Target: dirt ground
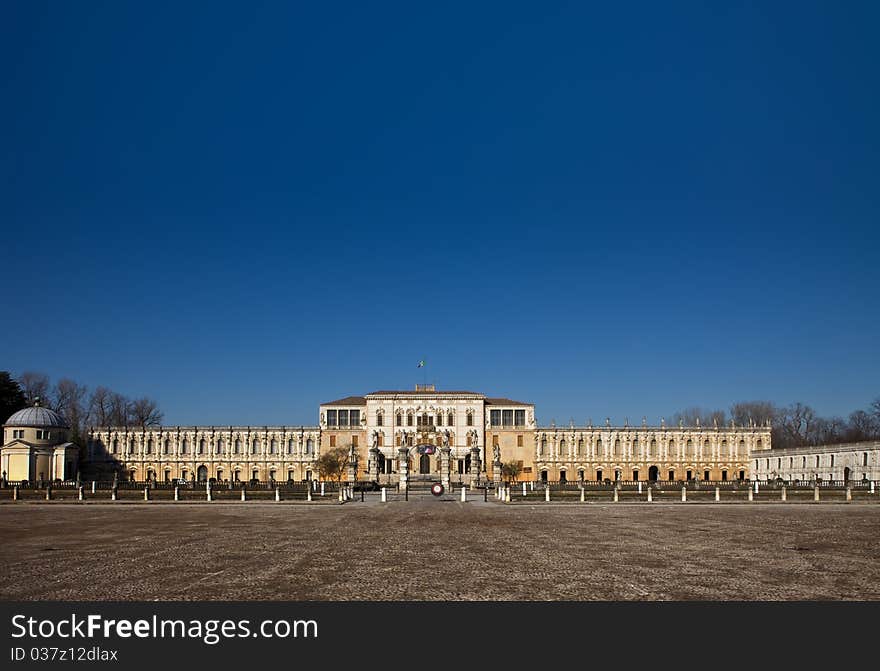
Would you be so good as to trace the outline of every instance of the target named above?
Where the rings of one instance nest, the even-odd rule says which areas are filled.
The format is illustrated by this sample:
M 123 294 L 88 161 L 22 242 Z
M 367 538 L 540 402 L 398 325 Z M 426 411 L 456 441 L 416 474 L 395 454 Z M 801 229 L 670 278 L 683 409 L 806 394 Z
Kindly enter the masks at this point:
M 313 506 L 292 503 L 118 504 L 17 503 L 0 505 L 0 599 L 51 600 L 880 600 L 880 506 L 857 504 L 668 504 L 512 505 L 447 499 Z

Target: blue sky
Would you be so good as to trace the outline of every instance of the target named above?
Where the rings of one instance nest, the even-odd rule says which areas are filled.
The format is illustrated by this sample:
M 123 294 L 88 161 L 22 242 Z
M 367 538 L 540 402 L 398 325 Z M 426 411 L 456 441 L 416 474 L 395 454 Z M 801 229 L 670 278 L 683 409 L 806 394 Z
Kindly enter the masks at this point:
M 0 37 L 3 150 L 0 154 L 0 197 L 5 285 L 0 367 L 16 372 L 31 369 L 158 399 L 168 423 L 314 423 L 319 402 L 382 388 L 407 388 L 423 379 L 416 362 L 427 359 L 426 378 L 447 389 L 467 389 L 533 401 L 540 421 L 658 419 L 687 406 L 726 407 L 740 399 L 803 400 L 824 414 L 845 414 L 880 396 L 878 223 L 880 211 L 877 3 L 404 3 L 112 3 L 21 2 L 7 3 Z

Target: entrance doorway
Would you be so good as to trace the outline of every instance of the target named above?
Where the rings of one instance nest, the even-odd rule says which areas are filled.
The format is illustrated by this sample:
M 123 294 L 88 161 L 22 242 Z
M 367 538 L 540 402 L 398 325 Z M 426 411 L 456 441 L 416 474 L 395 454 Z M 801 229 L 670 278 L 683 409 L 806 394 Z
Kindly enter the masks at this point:
M 426 454 L 422 454 L 419 459 L 419 473 L 424 475 L 430 473 L 430 457 Z
M 844 472 L 844 483 L 848 483 L 850 479 L 851 474 L 850 469 L 849 467 L 845 467 Z
M 206 466 L 202 465 L 197 468 L 197 478 L 199 482 L 206 482 L 208 475 L 208 470 Z
M 650 466 L 648 473 L 648 481 L 656 481 L 659 476 L 658 470 L 659 470 L 657 466 Z

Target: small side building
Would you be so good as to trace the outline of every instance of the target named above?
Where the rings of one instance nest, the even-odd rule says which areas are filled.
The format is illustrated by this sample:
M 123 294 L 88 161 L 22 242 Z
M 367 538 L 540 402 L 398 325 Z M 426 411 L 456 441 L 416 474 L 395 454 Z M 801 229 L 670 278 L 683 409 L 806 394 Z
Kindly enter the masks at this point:
M 8 418 L 3 427 L 3 443 L 0 449 L 0 475 L 4 482 L 39 482 L 74 479 L 77 473 L 79 451 L 76 445 L 68 441 L 70 426 L 62 416 L 48 408 L 42 406 L 37 398 L 33 406 L 18 411 Z

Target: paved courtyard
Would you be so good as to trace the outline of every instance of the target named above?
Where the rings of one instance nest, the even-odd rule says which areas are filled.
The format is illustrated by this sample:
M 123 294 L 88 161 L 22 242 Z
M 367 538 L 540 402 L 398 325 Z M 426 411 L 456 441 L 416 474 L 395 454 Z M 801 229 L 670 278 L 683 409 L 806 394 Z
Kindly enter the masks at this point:
M 880 599 L 880 506 L 856 504 L 518 505 L 426 499 L 403 502 L 311 506 L 285 503 L 0 504 L 0 599 L 111 600 L 701 600 Z

